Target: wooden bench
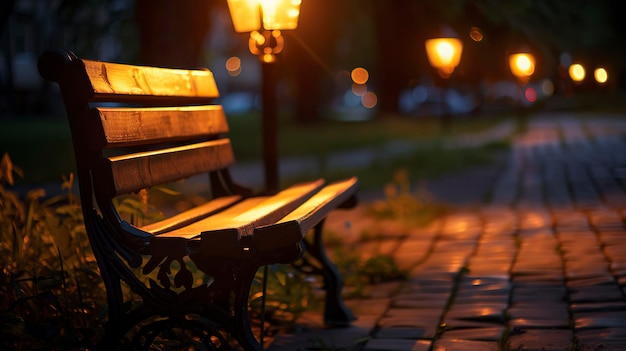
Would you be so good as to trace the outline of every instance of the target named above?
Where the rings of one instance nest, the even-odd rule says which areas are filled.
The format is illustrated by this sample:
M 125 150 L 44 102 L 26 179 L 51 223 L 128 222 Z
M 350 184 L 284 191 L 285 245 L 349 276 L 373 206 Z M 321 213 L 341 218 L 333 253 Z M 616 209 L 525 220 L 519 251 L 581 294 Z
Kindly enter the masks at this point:
M 187 70 L 125 65 L 81 59 L 67 51 L 46 51 L 39 59 L 38 67 L 42 77 L 59 84 L 72 133 L 81 201 L 87 232 L 107 290 L 108 312 L 103 348 L 146 348 L 158 342 L 164 344 L 176 334 L 193 334 L 211 350 L 242 349 L 259 350 L 263 349 L 252 330 L 248 303 L 251 284 L 259 267 L 269 264 L 296 262 L 304 272 L 321 274 L 326 291 L 325 322 L 330 325 L 348 325 L 354 318 L 341 299 L 341 278 L 335 267 L 326 257 L 322 240 L 322 226 L 326 216 L 332 209 L 352 207 L 356 202 L 357 179 L 353 178 L 328 184 L 321 179 L 295 185 L 273 194 L 255 194 L 231 180 L 229 169 L 235 161 L 227 134 L 228 126 L 222 107 L 211 103 L 219 94 L 210 70 Z M 193 176 L 205 173 L 210 195 L 204 204 L 149 225 L 137 227 L 122 218 L 115 205 L 115 199 L 121 196 Z M 124 284 L 141 298 L 141 304 L 132 308 L 122 293 Z

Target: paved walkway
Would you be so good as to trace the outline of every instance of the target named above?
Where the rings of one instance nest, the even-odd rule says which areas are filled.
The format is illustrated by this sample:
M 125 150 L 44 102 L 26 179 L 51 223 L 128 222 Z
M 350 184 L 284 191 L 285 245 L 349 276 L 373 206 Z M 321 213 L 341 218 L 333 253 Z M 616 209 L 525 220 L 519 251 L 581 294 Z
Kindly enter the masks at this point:
M 377 284 L 364 297 L 347 301 L 359 319 L 349 328 L 323 329 L 319 312 L 306 313 L 299 321 L 297 333 L 281 335 L 274 340 L 268 350 L 360 350 L 364 351 L 477 350 L 626 350 L 626 236 L 623 211 L 626 206 L 626 134 L 626 119 L 606 118 L 580 119 L 570 114 L 548 114 L 532 116 L 526 133 L 515 141 L 509 156 L 493 178 L 473 177 L 472 181 L 487 183 L 490 201 L 481 204 L 477 194 L 473 202 L 466 199 L 457 211 L 425 228 L 403 228 L 397 225 L 378 223 L 362 216 L 363 207 L 328 218 L 328 226 L 354 239 L 364 230 L 375 231 L 383 240 L 358 244 L 362 254 L 391 253 L 402 267 L 411 273 L 408 281 Z M 461 176 L 456 183 L 449 180 L 446 188 L 482 187 Z

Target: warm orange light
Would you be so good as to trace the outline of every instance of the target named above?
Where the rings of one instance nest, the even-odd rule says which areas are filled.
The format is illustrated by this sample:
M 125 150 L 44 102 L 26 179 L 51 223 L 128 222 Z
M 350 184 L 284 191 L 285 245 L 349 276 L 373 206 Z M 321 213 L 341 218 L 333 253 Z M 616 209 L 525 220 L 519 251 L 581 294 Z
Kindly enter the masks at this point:
M 597 83 L 598 82 L 600 84 L 605 84 L 608 80 L 608 73 L 605 68 L 599 67 L 594 72 L 594 77 Z
M 300 12 L 300 7 L 302 0 L 228 0 L 228 5 L 234 27 L 236 32 L 249 32 L 263 28 L 268 30 L 296 29 Z
M 425 41 L 426 50 L 429 62 L 433 67 L 437 69 L 440 75 L 444 78 L 448 78 L 453 72 L 456 66 L 459 64 L 463 47 L 461 40 L 454 38 L 438 38 L 434 39 L 430 39 Z
M 523 84 L 527 83 L 530 78 L 535 70 L 535 60 L 533 55 L 528 53 L 517 53 L 509 56 L 509 67 L 514 76 Z
M 239 57 L 231 57 L 226 61 L 225 66 L 230 76 L 238 76 L 241 72 L 241 61 Z
M 294 29 L 297 27 L 300 10 L 301 0 L 260 0 L 263 16 L 263 25 L 266 30 L 285 30 Z
M 362 96 L 368 91 L 367 89 L 367 85 L 363 84 L 352 83 L 352 93 L 358 96 Z
M 351 77 L 354 83 L 359 84 L 366 84 L 369 78 L 369 74 L 367 70 L 361 67 L 360 67 L 353 69 L 351 73 Z
M 571 79 L 576 82 L 580 82 L 584 80 L 586 73 L 585 68 L 580 64 L 577 63 L 570 65 L 568 71 Z
M 377 96 L 374 92 L 369 91 L 362 95 L 361 98 L 361 102 L 363 106 L 369 109 L 370 109 L 374 108 L 377 104 Z
M 475 41 L 475 42 L 479 42 L 483 40 L 483 34 L 480 28 L 476 27 L 471 27 L 469 35 L 471 39 Z

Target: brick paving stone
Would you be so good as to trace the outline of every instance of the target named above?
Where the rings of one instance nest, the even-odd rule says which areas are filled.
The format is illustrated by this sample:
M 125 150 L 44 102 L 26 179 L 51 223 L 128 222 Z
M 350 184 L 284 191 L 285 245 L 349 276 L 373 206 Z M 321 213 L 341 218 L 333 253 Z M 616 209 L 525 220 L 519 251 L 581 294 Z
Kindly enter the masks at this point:
M 391 305 L 395 307 L 406 308 L 432 308 L 441 309 L 448 304 L 449 295 L 443 293 L 442 296 L 431 296 L 434 294 L 417 294 L 414 296 L 408 297 L 402 297 L 396 298 L 392 301 Z M 420 299 L 419 296 L 424 296 L 424 299 Z
M 416 319 L 421 321 L 425 318 L 440 319 L 442 313 L 442 309 L 430 308 L 413 309 L 405 308 L 391 308 L 385 312 L 384 317 L 394 318 L 409 319 L 415 317 Z
M 605 261 L 595 263 L 588 260 L 583 261 L 585 262 L 579 262 L 572 264 L 566 264 L 565 270 L 566 270 L 565 276 L 567 279 L 588 278 L 592 278 L 610 274 L 609 273 L 609 264 Z
M 422 276 L 418 277 L 412 277 L 407 280 L 397 297 L 410 297 L 411 295 L 428 293 L 433 295 L 431 296 L 438 296 L 442 293 L 449 293 L 452 289 L 454 285 L 454 281 L 451 279 L 439 279 L 435 276 L 431 277 L 425 277 Z M 424 299 L 424 296 L 420 296 L 416 298 Z
M 592 277 L 586 277 L 578 279 L 568 279 L 566 282 L 567 288 L 574 289 L 583 287 L 611 285 L 615 284 L 614 277 L 608 274 L 604 274 L 604 275 Z
M 503 325 L 503 323 L 486 320 L 459 319 L 446 319 L 444 323 L 440 324 L 443 328 L 453 330 L 471 328 L 486 328 L 497 327 Z
M 420 317 L 417 315 L 410 317 L 403 318 L 395 317 L 385 317 L 380 319 L 378 323 L 379 327 L 384 328 L 412 328 L 420 330 L 424 338 L 434 338 L 437 332 L 440 317 L 436 316 L 428 317 Z
M 385 339 L 414 339 L 426 338 L 424 334 L 426 330 L 422 328 L 404 327 L 383 327 L 378 330 L 375 335 L 376 338 Z
M 426 351 L 430 350 L 431 346 L 431 340 L 414 340 L 392 339 L 371 339 L 364 345 L 363 351 Z
M 512 287 L 507 276 L 507 278 L 488 277 L 475 276 L 470 272 L 460 280 L 458 292 L 460 293 L 464 291 L 501 294 L 508 294 Z
M 488 341 L 497 341 L 501 339 L 506 329 L 504 326 L 497 325 L 499 326 L 490 326 L 479 328 L 468 328 L 449 330 L 444 331 L 441 336 L 441 339 L 456 339 L 465 340 Z
M 626 302 L 622 301 L 604 302 L 605 301 L 601 302 L 574 303 L 570 305 L 570 309 L 574 314 L 579 313 L 587 312 L 610 311 L 626 311 Z
M 512 303 L 532 302 L 539 301 L 551 301 L 555 302 L 564 301 L 567 296 L 567 288 L 559 282 L 530 282 L 528 283 L 517 283 L 513 285 L 513 290 Z
M 432 240 L 433 239 L 414 239 L 413 235 L 412 238 L 402 241 L 393 255 L 397 263 L 401 269 L 409 269 L 425 259 L 429 252 Z
M 432 351 L 499 351 L 498 343 L 494 341 L 480 341 L 457 339 L 440 339 L 434 342 Z
M 511 318 L 546 319 L 551 319 L 556 316 L 561 317 L 563 316 L 567 318 L 569 313 L 568 310 L 569 307 L 567 302 L 563 301 L 561 302 L 555 301 L 553 302 L 535 302 L 519 304 L 515 304 L 510 308 L 507 311 Z
M 575 327 L 577 329 L 587 329 L 610 328 L 622 328 L 626 326 L 626 313 L 623 311 L 611 311 L 607 312 L 593 312 L 577 313 L 573 314 Z
M 570 324 L 568 316 L 544 316 L 546 317 L 532 318 L 514 318 L 509 321 L 509 325 L 511 328 L 526 329 L 545 329 L 564 328 L 568 328 Z
M 404 282 L 398 281 L 392 281 L 390 282 L 386 282 L 375 284 L 369 287 L 363 294 L 369 298 L 374 299 L 383 299 L 391 297 L 396 295 L 401 288 Z
M 561 270 L 555 269 L 533 270 L 534 271 L 529 270 L 514 274 L 511 278 L 514 283 L 529 283 L 538 282 L 553 283 L 555 282 L 564 284 L 564 280 Z
M 615 301 L 619 301 L 623 300 L 623 297 L 619 287 L 615 284 L 610 285 L 592 286 L 586 287 L 582 287 L 571 290 L 569 294 L 570 301 L 575 303 L 578 302 L 596 302 Z
M 578 341 L 579 350 L 618 350 L 622 351 L 625 349 L 626 341 L 626 326 L 621 326 L 623 327 L 611 328 L 593 329 L 581 330 L 576 332 L 576 337 Z
M 504 310 L 507 308 L 506 303 L 486 303 L 463 304 L 453 304 L 445 315 L 444 319 L 445 323 L 449 319 L 482 320 L 500 322 L 504 322 Z
M 568 351 L 572 350 L 573 338 L 573 334 L 571 330 L 565 330 L 553 329 L 549 330 L 541 329 L 527 329 L 513 333 L 509 338 L 509 350 L 514 351 Z
M 345 304 L 358 316 L 370 315 L 381 316 L 386 312 L 390 305 L 392 300 L 389 298 L 372 298 L 370 299 L 348 299 L 344 300 Z

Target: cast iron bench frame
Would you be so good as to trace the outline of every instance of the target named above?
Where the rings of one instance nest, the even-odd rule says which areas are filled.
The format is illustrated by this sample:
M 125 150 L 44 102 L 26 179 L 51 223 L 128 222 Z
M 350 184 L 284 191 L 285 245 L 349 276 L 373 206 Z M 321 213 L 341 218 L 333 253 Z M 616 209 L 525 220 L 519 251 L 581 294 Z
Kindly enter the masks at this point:
M 235 163 L 230 141 L 225 137 L 228 127 L 222 107 L 212 103 L 218 92 L 212 73 L 205 69 L 188 70 L 129 65 L 80 59 L 70 51 L 47 51 L 41 55 L 38 65 L 42 77 L 59 85 L 71 129 L 81 201 L 86 229 L 107 290 L 108 316 L 102 348 L 146 348 L 175 327 L 195 332 L 210 349 L 232 349 L 259 350 L 263 348 L 253 334 L 248 313 L 248 299 L 251 284 L 258 269 L 264 265 L 278 263 L 292 263 L 304 272 L 322 275 L 326 292 L 324 323 L 334 326 L 347 326 L 355 318 L 341 299 L 342 281 L 337 269 L 327 258 L 322 240 L 322 227 L 327 214 L 337 208 L 349 208 L 356 204 L 357 179 L 352 178 L 326 185 L 322 179 L 298 184 L 273 194 L 256 194 L 232 181 L 228 167 Z M 116 197 L 197 175 L 207 173 L 212 196 L 205 204 L 147 226 L 135 227 L 121 217 L 113 203 Z M 131 309 L 122 293 L 122 282 L 141 298 L 141 305 Z M 197 285 L 194 275 L 199 273 L 211 276 L 213 282 Z M 200 272 L 193 273 L 187 267 L 191 260 Z M 180 267 L 175 273 L 171 267 L 177 263 Z

